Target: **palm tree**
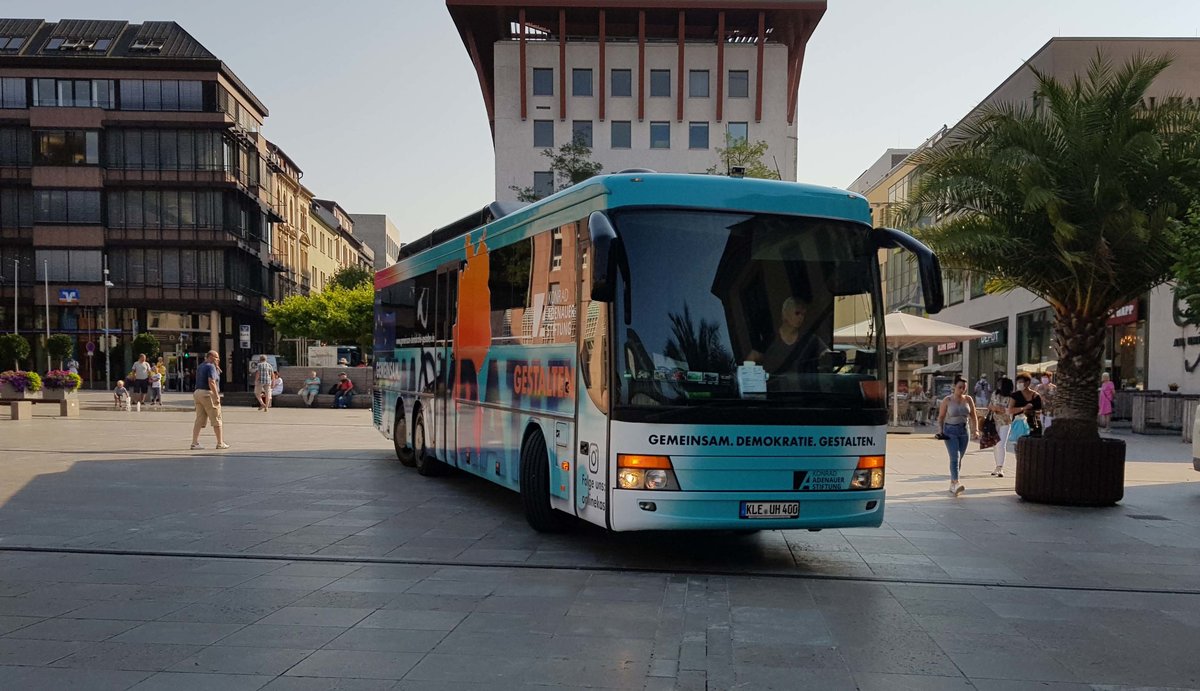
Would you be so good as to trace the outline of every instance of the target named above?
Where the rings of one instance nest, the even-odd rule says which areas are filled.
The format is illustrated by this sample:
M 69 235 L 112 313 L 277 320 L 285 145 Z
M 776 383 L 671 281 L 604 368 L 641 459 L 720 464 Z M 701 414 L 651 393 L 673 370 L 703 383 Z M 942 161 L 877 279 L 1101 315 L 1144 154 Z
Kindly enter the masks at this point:
M 915 232 L 936 251 L 946 267 L 985 274 L 990 292 L 1024 288 L 1046 301 L 1055 313 L 1054 342 L 1058 355 L 1056 418 L 1046 437 L 1075 440 L 1099 439 L 1096 417 L 1106 321 L 1110 312 L 1169 279 L 1178 243 L 1179 228 L 1200 185 L 1200 115 L 1180 98 L 1147 102 L 1146 91 L 1172 60 L 1139 54 L 1118 68 L 1098 52 L 1084 75 L 1062 82 L 1031 67 L 1038 80 L 1032 107 L 1021 104 L 986 105 L 947 140 L 919 155 L 916 184 L 906 209 L 910 219 L 933 218 L 933 223 Z

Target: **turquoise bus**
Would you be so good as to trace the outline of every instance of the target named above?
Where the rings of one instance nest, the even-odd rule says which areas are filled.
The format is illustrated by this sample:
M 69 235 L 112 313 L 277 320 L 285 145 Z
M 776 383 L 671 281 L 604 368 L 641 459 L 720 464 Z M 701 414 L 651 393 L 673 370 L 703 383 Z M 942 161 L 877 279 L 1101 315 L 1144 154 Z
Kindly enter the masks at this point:
M 886 380 L 878 251 L 898 246 L 914 252 L 920 268 L 927 312 L 938 312 L 943 301 L 938 259 L 913 237 L 893 229 L 873 228 L 866 199 L 846 191 L 786 182 L 713 176 L 630 172 L 592 178 L 530 205 L 495 203 L 402 248 L 399 263 L 376 274 L 374 425 L 394 443 L 399 461 L 427 476 L 455 467 L 519 492 L 527 520 L 538 531 L 559 530 L 570 515 L 615 531 L 662 529 L 697 530 L 814 529 L 881 525 L 885 500 Z M 873 325 L 851 342 L 833 342 L 834 329 L 863 322 Z

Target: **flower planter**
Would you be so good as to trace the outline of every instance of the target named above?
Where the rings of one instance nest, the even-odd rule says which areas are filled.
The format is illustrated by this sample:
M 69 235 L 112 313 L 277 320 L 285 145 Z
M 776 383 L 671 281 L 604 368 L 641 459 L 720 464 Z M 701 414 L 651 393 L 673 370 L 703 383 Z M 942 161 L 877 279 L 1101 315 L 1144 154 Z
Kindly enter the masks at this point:
M 11 399 L 18 399 L 37 400 L 42 399 L 42 391 L 31 392 L 27 390 L 19 391 L 7 383 L 0 382 L 0 398 Z
M 1125 444 L 1123 440 L 1100 438 L 1090 440 L 1022 437 L 1017 443 L 1016 493 L 1025 500 L 1038 503 L 1074 506 L 1111 506 L 1123 498 L 1125 455 Z
M 44 400 L 65 400 L 71 398 L 77 398 L 78 394 L 77 390 L 60 389 L 44 388 L 42 392 Z

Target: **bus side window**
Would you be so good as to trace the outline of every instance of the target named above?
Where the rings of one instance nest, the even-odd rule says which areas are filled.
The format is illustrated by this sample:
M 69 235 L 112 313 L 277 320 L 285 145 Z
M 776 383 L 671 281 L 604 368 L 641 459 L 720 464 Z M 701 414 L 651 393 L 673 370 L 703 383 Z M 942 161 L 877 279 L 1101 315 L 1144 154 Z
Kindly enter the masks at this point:
M 578 365 L 590 399 L 601 412 L 607 414 L 609 409 L 608 372 L 610 365 L 610 356 L 608 350 L 608 304 L 591 300 L 591 289 L 594 272 L 602 269 L 589 259 L 592 255 L 587 218 L 576 224 L 576 236 L 579 249 L 578 258 L 580 268 L 578 296 L 579 312 L 578 324 L 579 342 Z

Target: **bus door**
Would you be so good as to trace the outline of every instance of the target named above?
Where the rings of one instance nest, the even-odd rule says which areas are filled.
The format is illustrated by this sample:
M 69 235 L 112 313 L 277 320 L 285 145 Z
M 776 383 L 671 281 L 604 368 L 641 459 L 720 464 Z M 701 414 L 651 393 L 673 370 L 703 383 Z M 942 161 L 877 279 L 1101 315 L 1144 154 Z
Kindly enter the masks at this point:
M 445 264 L 437 269 L 437 289 L 435 327 L 435 339 L 438 351 L 437 356 L 440 362 L 438 382 L 435 390 L 433 432 L 434 440 L 432 444 L 439 458 L 449 464 L 456 464 L 455 442 L 456 438 L 455 421 L 453 410 L 454 382 L 457 374 L 454 370 L 453 347 L 453 333 L 457 310 L 458 296 L 458 280 L 461 263 L 456 260 Z

